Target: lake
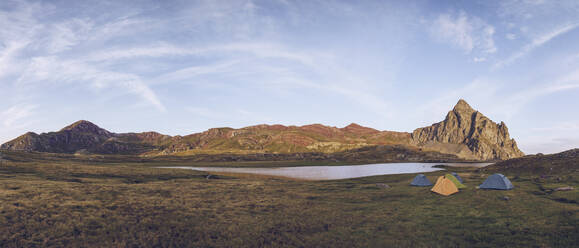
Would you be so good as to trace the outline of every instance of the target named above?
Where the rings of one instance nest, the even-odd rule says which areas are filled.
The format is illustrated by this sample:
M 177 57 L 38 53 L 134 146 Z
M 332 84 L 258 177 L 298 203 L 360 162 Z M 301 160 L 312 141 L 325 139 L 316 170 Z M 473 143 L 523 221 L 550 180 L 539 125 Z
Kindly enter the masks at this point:
M 286 177 L 295 179 L 312 180 L 330 180 L 354 178 L 380 175 L 401 174 L 429 172 L 443 170 L 440 168 L 434 168 L 435 165 L 446 165 L 456 167 L 484 167 L 491 163 L 382 163 L 380 164 L 354 165 L 340 166 L 314 166 L 292 167 L 255 168 L 240 168 L 218 167 L 160 167 L 165 168 L 189 169 L 201 171 L 214 172 L 243 173 L 255 174 Z

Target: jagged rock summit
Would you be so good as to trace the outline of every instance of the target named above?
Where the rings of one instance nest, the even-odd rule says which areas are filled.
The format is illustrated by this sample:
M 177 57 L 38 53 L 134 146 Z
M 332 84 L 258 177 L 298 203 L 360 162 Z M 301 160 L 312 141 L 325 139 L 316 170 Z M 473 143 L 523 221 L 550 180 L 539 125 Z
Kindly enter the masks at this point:
M 412 144 L 431 150 L 447 153 L 456 154 L 460 157 L 471 159 L 488 160 L 506 159 L 518 157 L 525 155 L 518 148 L 515 140 L 510 138 L 507 126 L 504 122 L 497 124 L 479 112 L 475 110 L 461 98 L 451 111 L 449 111 L 444 120 L 427 127 L 415 129 L 411 135 L 411 140 Z

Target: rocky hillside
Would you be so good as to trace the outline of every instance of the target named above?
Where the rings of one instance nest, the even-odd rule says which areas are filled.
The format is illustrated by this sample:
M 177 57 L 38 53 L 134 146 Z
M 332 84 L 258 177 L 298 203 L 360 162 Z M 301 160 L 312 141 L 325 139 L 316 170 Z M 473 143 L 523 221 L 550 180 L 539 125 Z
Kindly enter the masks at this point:
M 507 159 L 519 157 L 524 155 L 518 148 L 514 139 L 511 139 L 506 124 L 502 122 L 498 124 L 494 122 L 479 112 L 475 110 L 465 101 L 461 99 L 451 111 L 449 111 L 445 119 L 440 122 L 427 127 L 415 129 L 411 135 L 411 144 L 430 150 L 446 153 L 455 154 L 464 158 L 486 160 Z
M 147 152 L 156 148 L 159 143 L 171 137 L 152 132 L 146 133 L 138 133 L 116 134 L 101 128 L 90 122 L 82 120 L 74 123 L 56 132 L 38 134 L 30 132 L 2 145 L 1 149 L 9 150 L 30 151 L 56 153 L 88 153 L 111 154 L 137 154 Z
M 161 154 L 166 155 L 170 154 L 189 155 L 203 153 L 221 153 L 225 152 L 238 153 L 281 153 L 316 152 L 331 153 L 375 145 L 407 144 L 410 140 L 410 133 L 380 131 L 355 124 L 351 124 L 343 128 L 330 127 L 319 124 L 312 125 L 298 126 L 268 125 L 260 125 L 247 127 L 239 129 L 225 128 L 216 128 L 203 132 L 182 137 L 178 136 L 174 137 L 163 147 Z
M 479 171 L 491 173 L 496 172 L 519 174 L 547 175 L 554 174 L 571 174 L 579 171 L 579 149 L 572 149 L 560 153 L 543 155 L 543 154 L 530 155 L 498 162 L 492 165 L 479 169 Z
M 56 132 L 39 134 L 27 133 L 1 146 L 1 149 L 58 153 L 136 154 L 153 156 L 162 155 L 232 154 L 281 154 L 314 153 L 330 154 L 348 151 L 360 151 L 346 156 L 354 158 L 360 154 L 371 157 L 370 153 L 381 154 L 380 157 L 395 156 L 395 150 L 372 150 L 371 147 L 403 147 L 408 150 L 403 154 L 435 152 L 432 154 L 449 154 L 464 160 L 493 160 L 519 157 L 523 155 L 518 149 L 514 140 L 510 139 L 505 123 L 497 124 L 473 109 L 465 101 L 460 100 L 453 110 L 448 113 L 445 120 L 428 127 L 416 129 L 413 133 L 385 131 L 381 131 L 352 123 L 346 127 L 340 128 L 315 124 L 302 126 L 258 125 L 238 129 L 228 128 L 214 128 L 206 131 L 185 136 L 168 136 L 153 132 L 116 134 L 101 128 L 87 121 L 79 121 Z M 393 154 L 385 155 L 388 151 Z

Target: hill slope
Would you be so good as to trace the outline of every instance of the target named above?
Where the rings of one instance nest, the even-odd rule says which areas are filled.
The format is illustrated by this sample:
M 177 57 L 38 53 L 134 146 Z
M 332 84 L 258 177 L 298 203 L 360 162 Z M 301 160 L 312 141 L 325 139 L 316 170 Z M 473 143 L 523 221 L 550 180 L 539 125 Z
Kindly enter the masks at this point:
M 387 131 L 381 131 L 352 123 L 344 128 L 340 128 L 315 124 L 302 126 L 258 125 L 238 129 L 228 128 L 213 128 L 201 133 L 173 137 L 153 132 L 141 133 L 127 133 L 119 134 L 107 131 L 87 121 L 79 121 L 56 132 L 39 134 L 27 133 L 2 145 L 0 149 L 60 153 L 136 154 L 151 155 L 183 155 L 232 153 L 237 154 L 252 154 L 335 153 L 347 151 L 362 151 L 361 148 L 384 146 L 400 146 L 412 153 L 425 151 L 452 155 L 469 160 L 492 160 L 513 158 L 524 155 L 517 147 L 515 141 L 509 137 L 508 129 L 504 123 L 497 124 L 470 107 L 464 100 L 460 100 L 454 108 L 447 115 L 444 121 L 436 123 L 431 126 L 417 129 L 412 133 Z M 373 149 L 365 149 L 365 154 Z
M 2 145 L 0 149 L 10 150 L 43 152 L 56 153 L 72 153 L 83 152 L 106 154 L 137 154 L 146 152 L 157 148 L 156 145 L 165 140 L 171 137 L 153 132 L 117 134 L 107 131 L 88 121 L 81 120 L 70 125 L 60 130 L 61 131 L 39 134 L 29 132 L 13 140 Z
M 574 149 L 566 151 L 560 153 L 545 155 L 540 154 L 536 155 L 530 155 L 518 158 L 501 161 L 480 169 L 480 171 L 488 171 L 493 172 L 497 171 L 509 173 L 522 173 L 539 175 L 556 174 L 569 174 L 579 172 L 579 149 Z

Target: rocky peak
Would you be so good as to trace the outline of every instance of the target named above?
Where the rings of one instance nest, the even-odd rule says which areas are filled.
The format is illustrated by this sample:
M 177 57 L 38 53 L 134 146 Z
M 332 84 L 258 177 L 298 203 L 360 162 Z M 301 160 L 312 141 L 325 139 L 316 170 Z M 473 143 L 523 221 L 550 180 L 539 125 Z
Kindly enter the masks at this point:
M 462 99 L 460 99 L 454 107 L 452 111 L 458 114 L 466 114 L 470 115 L 474 112 L 476 111 L 464 100 Z
M 112 137 L 112 133 L 88 121 L 82 120 L 80 120 L 60 130 L 61 132 L 68 131 L 82 133 L 88 133 L 97 135 L 101 136 Z
M 515 141 L 511 139 L 506 126 L 504 122 L 497 124 L 479 112 L 474 109 L 464 100 L 460 99 L 442 122 L 436 123 L 428 127 L 415 129 L 411 136 L 412 143 L 420 147 L 423 147 L 444 152 L 459 153 L 465 158 L 472 159 L 492 160 L 499 159 L 508 159 L 525 155 L 518 149 Z

